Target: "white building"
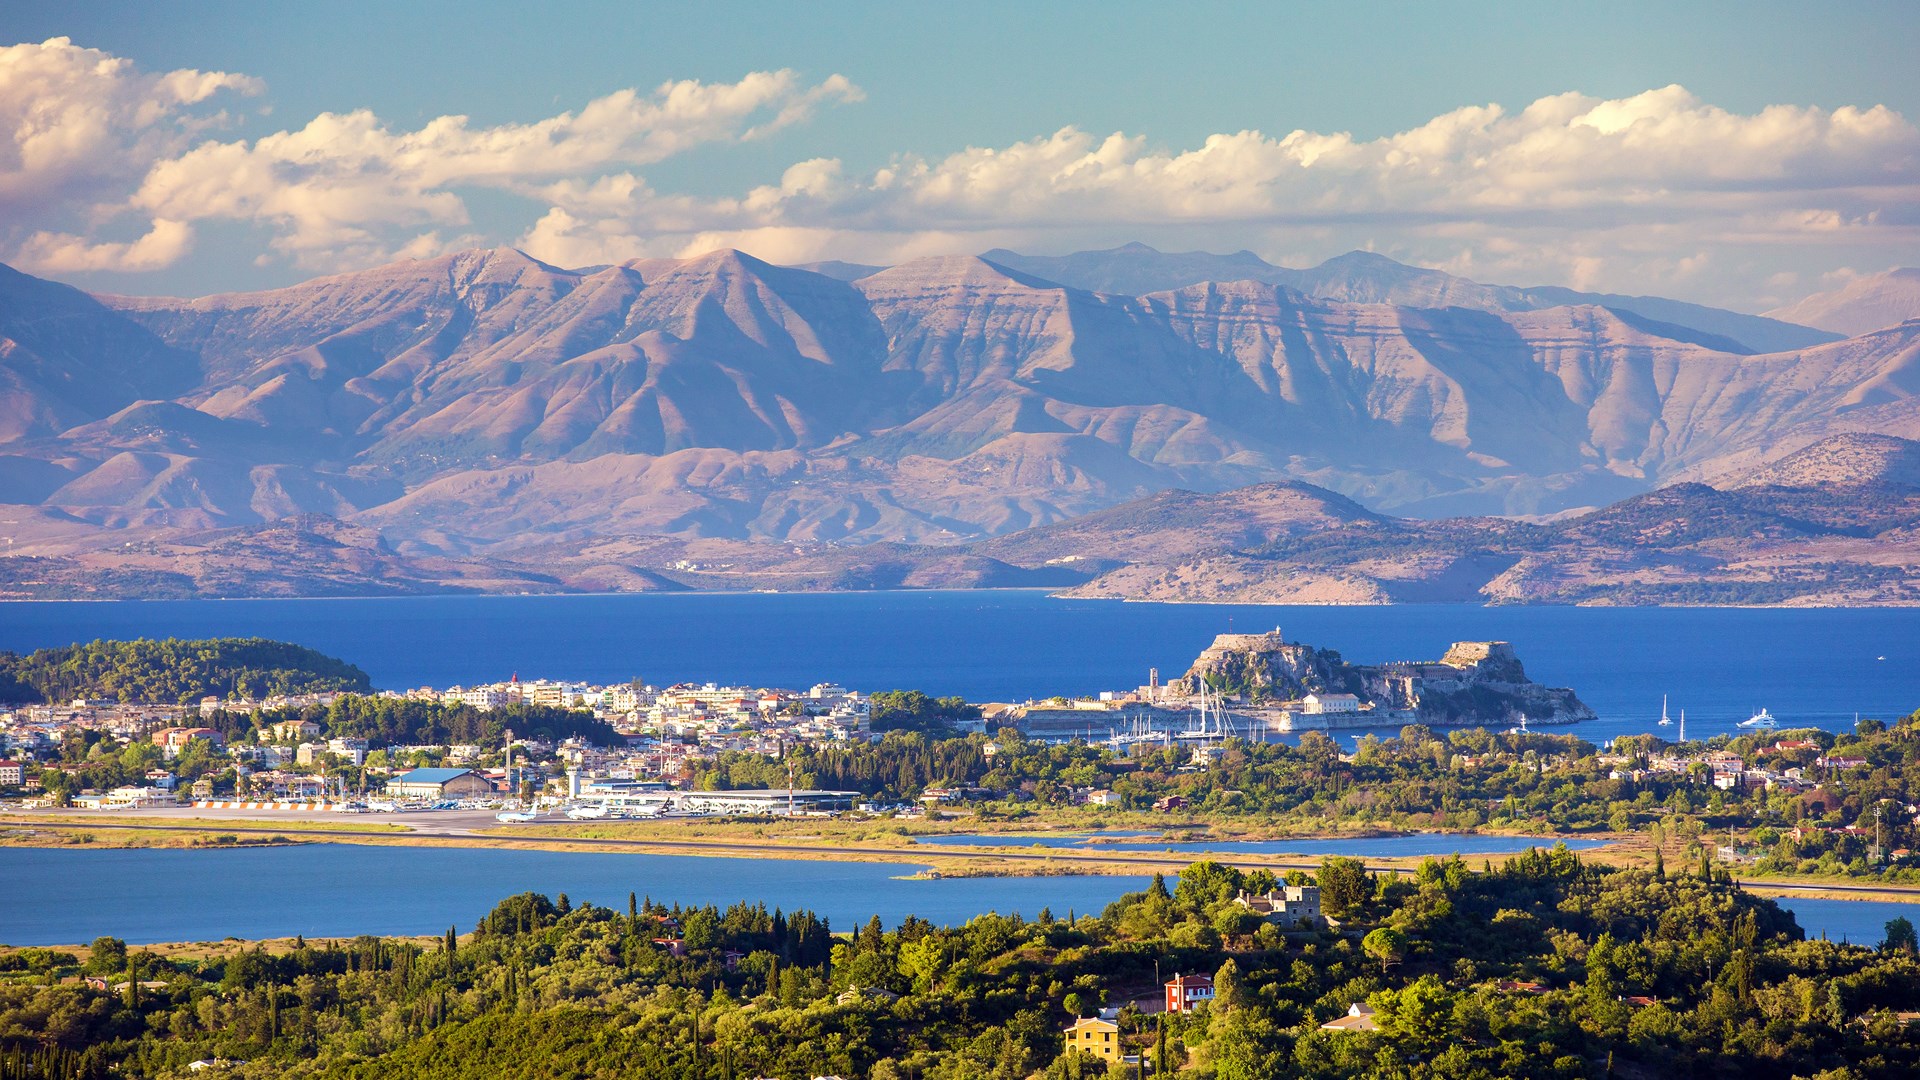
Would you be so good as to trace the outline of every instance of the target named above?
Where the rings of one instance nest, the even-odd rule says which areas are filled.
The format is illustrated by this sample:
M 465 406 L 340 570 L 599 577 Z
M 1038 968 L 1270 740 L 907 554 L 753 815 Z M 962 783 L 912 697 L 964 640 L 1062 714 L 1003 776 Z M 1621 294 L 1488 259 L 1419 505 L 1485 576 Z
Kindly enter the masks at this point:
M 1311 715 L 1350 713 L 1359 712 L 1360 702 L 1356 695 L 1341 693 L 1321 695 L 1309 694 L 1302 699 L 1302 712 Z

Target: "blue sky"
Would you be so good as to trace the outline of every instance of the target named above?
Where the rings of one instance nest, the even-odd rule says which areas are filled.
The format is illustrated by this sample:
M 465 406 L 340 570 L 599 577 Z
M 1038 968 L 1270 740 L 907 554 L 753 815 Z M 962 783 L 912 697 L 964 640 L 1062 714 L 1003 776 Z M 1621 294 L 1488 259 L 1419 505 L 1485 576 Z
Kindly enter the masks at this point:
M 11 4 L 0 15 L 0 45 L 27 47 L 65 36 L 71 51 L 13 58 L 92 72 L 103 58 L 125 62 L 120 81 L 192 71 L 233 76 L 222 89 L 178 99 L 159 119 L 127 103 L 149 89 L 36 77 L 32 85 L 81 118 L 119 100 L 115 131 L 38 174 L 0 141 L 0 259 L 67 281 L 124 292 L 191 292 L 277 285 L 323 272 L 476 243 L 515 243 L 561 263 L 677 254 L 726 241 L 781 261 L 836 257 L 880 262 L 1002 245 L 1049 253 L 1140 239 L 1164 248 L 1245 248 L 1296 266 L 1361 246 L 1485 279 L 1663 293 L 1756 309 L 1864 272 L 1917 262 L 1920 84 L 1907 53 L 1920 35 L 1920 4 L 1651 4 L 573 4 L 532 13 L 503 4 Z M 467 116 L 465 150 L 495 129 L 582 114 L 591 101 L 686 80 L 740 91 L 695 113 L 643 108 L 618 119 L 606 153 L 584 146 L 557 169 L 521 158 L 472 168 L 420 165 L 444 143 L 407 138 L 445 115 Z M 319 115 L 369 111 L 352 161 L 319 161 L 346 138 L 309 127 Z M 1626 101 L 1638 131 L 1583 120 L 1607 101 Z M 1292 132 L 1351 140 L 1304 152 Z M 1563 102 L 1524 122 L 1529 105 L 1575 93 L 1583 107 Z M 555 137 L 600 145 L 603 135 L 574 124 Z M 264 185 L 256 192 L 214 190 L 227 175 Z M 784 83 L 744 85 L 753 73 L 784 72 Z M 370 171 L 404 172 L 360 190 Z M 20 108 L 26 82 L 0 87 Z M 1500 116 L 1455 114 L 1493 104 Z M 307 137 L 263 145 L 279 131 Z

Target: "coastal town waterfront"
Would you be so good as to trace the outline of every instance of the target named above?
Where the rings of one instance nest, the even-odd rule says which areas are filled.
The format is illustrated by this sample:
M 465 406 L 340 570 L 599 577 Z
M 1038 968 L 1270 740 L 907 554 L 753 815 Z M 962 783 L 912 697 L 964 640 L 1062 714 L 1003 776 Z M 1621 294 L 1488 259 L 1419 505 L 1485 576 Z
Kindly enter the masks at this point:
M 910 686 L 980 702 L 1013 702 L 1134 687 L 1154 668 L 1177 673 L 1219 632 L 1284 627 L 1289 637 L 1338 650 L 1351 662 L 1378 662 L 1436 655 L 1454 640 L 1503 640 L 1515 643 L 1532 677 L 1545 685 L 1573 687 L 1598 716 L 1569 730 L 1593 742 L 1653 730 L 1663 694 L 1687 713 L 1693 738 L 1730 733 L 1763 705 L 1787 725 L 1850 730 L 1857 716 L 1902 716 L 1920 702 L 1920 609 L 1575 608 L 1534 606 L 1412 605 L 1377 607 L 1157 604 L 1058 599 L 1034 590 L 809 594 L 439 597 L 361 599 L 0 604 L 0 648 L 21 651 L 100 638 L 256 636 L 296 642 L 362 666 L 380 688 L 473 686 L 522 675 L 606 686 L 630 681 L 806 688 L 824 680 L 863 690 Z

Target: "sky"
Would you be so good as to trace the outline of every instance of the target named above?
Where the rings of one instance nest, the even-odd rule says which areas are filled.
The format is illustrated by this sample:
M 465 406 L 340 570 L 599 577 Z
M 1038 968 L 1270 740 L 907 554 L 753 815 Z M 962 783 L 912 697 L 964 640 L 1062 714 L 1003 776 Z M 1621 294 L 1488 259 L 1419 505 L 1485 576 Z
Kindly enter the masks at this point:
M 298 4 L 14 0 L 0 9 L 0 262 L 102 292 L 188 295 L 262 287 L 469 247 L 512 245 L 557 265 L 583 266 L 736 247 L 778 263 L 834 259 L 879 264 L 1001 247 L 1042 255 L 1142 241 L 1164 250 L 1245 250 L 1296 267 L 1360 248 L 1486 281 L 1665 295 L 1757 312 L 1920 257 L 1920 81 L 1908 54 L 1920 34 L 1920 5 L 1909 3 L 1184 3 L 574 3 L 540 10 L 483 0 Z

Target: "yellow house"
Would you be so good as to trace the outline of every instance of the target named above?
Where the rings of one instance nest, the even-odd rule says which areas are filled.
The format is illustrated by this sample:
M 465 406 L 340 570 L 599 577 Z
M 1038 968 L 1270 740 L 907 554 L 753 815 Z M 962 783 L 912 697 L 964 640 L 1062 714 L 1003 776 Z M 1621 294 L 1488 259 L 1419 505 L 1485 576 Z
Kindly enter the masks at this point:
M 1117 1024 L 1111 1021 L 1095 1018 L 1082 1018 L 1064 1029 L 1065 1051 L 1069 1053 L 1076 1051 L 1096 1057 L 1109 1062 L 1120 1063 L 1123 1059 Z

